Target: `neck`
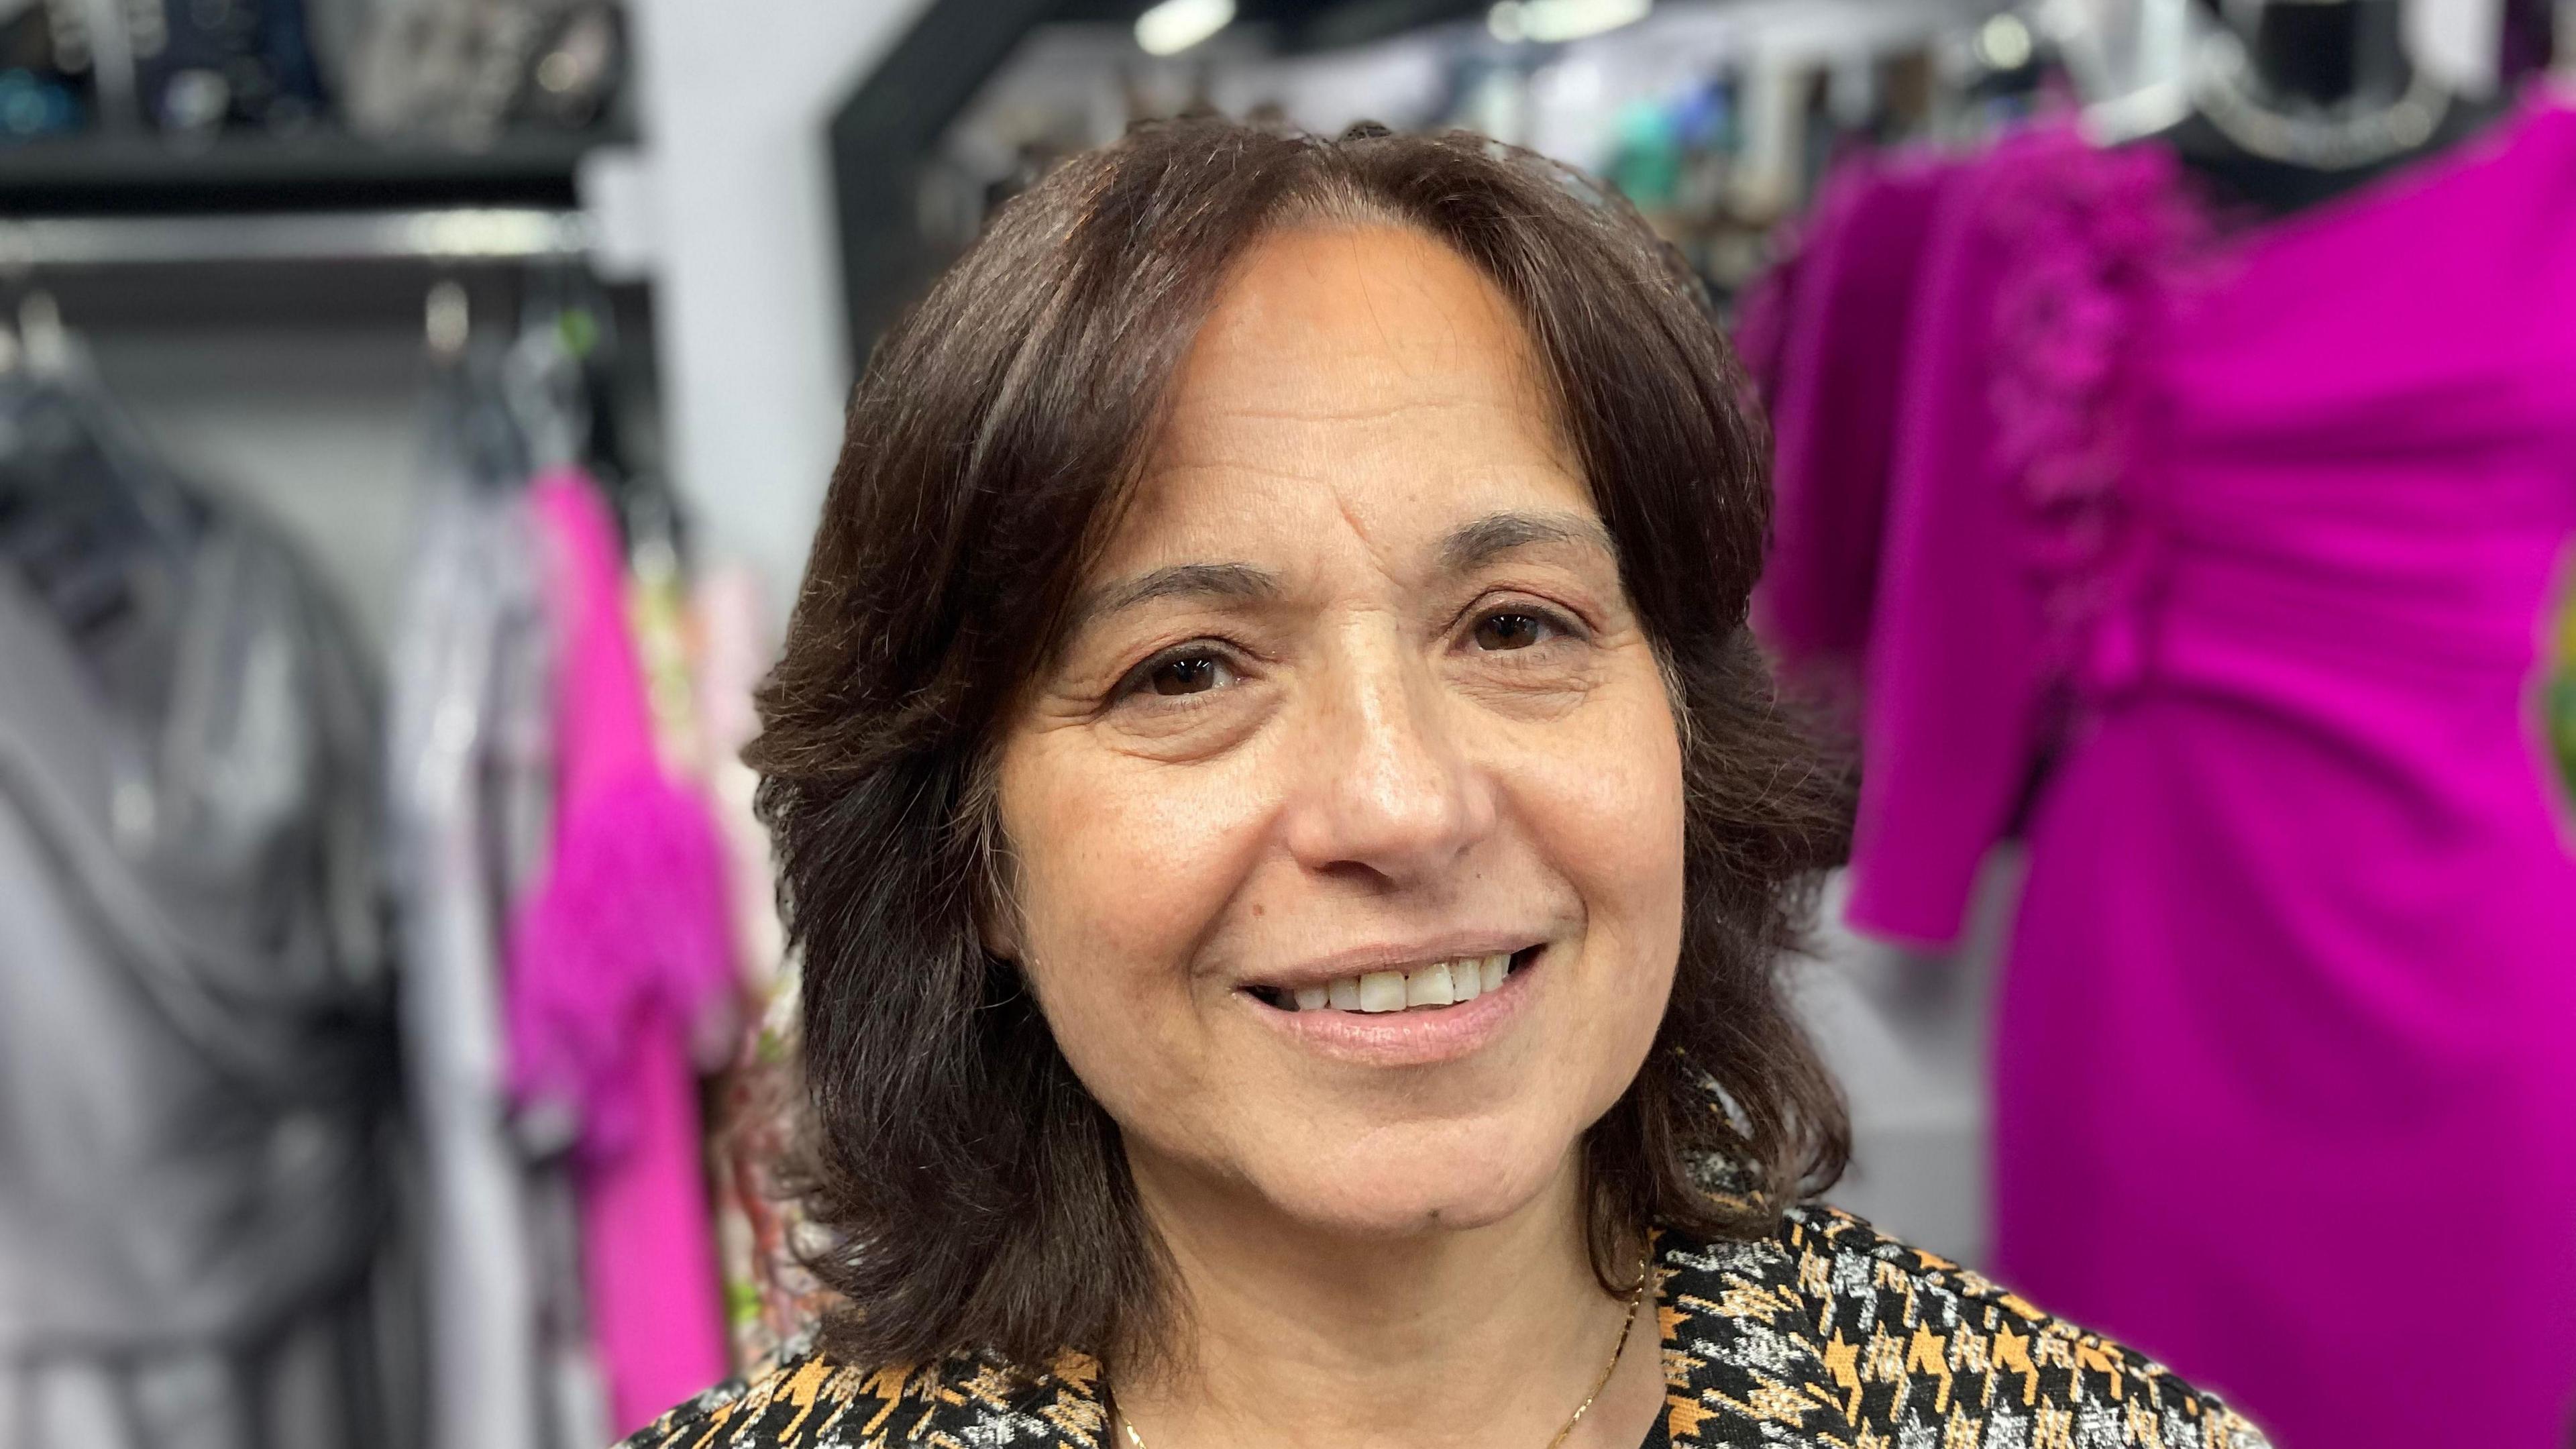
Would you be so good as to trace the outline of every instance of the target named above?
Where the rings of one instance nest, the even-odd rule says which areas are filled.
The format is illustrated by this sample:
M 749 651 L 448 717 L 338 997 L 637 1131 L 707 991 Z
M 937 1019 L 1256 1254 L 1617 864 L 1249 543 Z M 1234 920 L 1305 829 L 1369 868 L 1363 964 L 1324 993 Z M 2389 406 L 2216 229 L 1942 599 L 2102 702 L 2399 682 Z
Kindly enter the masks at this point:
M 1154 1449 L 1385 1446 L 1547 1445 L 1602 1376 L 1627 1308 L 1595 1279 L 1584 1246 L 1578 1175 L 1572 1158 L 1542 1196 L 1501 1223 L 1387 1239 L 1321 1231 L 1289 1220 L 1247 1194 L 1144 1159 L 1131 1150 L 1140 1199 L 1170 1252 L 1180 1289 L 1180 1342 L 1145 1362 L 1111 1367 L 1115 1403 Z M 1571 1445 L 1635 1445 L 1662 1399 L 1651 1295 L 1619 1364 Z
M 2260 0 L 2248 36 L 2248 50 L 2256 74 L 2273 96 L 2323 107 L 2351 101 L 2367 105 L 2385 105 L 2403 94 L 2414 74 L 2405 49 L 2399 0 Z

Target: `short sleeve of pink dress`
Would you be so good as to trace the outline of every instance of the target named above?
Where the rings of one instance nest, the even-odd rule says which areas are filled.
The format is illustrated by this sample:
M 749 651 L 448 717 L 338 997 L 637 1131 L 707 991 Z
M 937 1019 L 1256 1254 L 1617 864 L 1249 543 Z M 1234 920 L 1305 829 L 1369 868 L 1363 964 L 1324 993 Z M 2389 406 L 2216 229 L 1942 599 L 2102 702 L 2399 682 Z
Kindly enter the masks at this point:
M 2576 522 L 2576 114 L 2537 98 L 2486 138 L 2315 211 L 2235 235 L 2209 224 L 2163 151 L 2093 149 L 2061 130 L 2020 136 L 1941 186 L 1892 405 L 1874 417 L 1864 390 L 1843 425 L 1889 438 L 1877 533 L 1863 691 L 1864 784 L 1850 914 L 1864 930 L 1927 943 L 1954 939 L 1980 859 L 2016 830 L 2028 854 L 1994 1054 L 1997 1266 L 2041 1305 L 2129 1340 L 2232 1398 L 2288 1445 L 2564 1445 L 2576 1393 L 2576 853 L 2540 730 L 2541 631 Z M 1781 515 L 1813 531 L 1860 494 L 1782 440 Z M 1775 644 L 1794 657 L 1833 633 L 1831 617 L 1777 620 L 1798 589 L 1769 597 Z

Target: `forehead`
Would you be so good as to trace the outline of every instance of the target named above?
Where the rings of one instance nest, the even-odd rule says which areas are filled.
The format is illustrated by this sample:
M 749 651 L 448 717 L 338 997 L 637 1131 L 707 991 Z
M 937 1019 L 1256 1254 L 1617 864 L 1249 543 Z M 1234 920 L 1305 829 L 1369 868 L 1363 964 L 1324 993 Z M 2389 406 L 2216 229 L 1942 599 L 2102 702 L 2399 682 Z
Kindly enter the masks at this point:
M 1444 365 L 1463 352 L 1484 355 L 1501 348 L 1515 365 L 1527 366 L 1528 339 L 1508 299 L 1474 265 L 1431 235 L 1387 223 L 1317 224 L 1275 230 L 1257 239 L 1231 269 L 1199 334 L 1188 371 L 1205 376 L 1223 371 L 1246 350 L 1284 349 L 1300 361 L 1363 355 L 1391 364 Z
M 1509 300 L 1472 265 L 1433 239 L 1385 225 L 1285 230 L 1257 243 L 1229 276 L 1179 372 L 1139 492 L 1103 563 L 1110 568 L 1167 552 L 1202 552 L 1274 528 L 1296 533 L 1332 519 L 1385 539 L 1442 532 L 1464 517 L 1530 507 L 1593 509 L 1530 340 Z

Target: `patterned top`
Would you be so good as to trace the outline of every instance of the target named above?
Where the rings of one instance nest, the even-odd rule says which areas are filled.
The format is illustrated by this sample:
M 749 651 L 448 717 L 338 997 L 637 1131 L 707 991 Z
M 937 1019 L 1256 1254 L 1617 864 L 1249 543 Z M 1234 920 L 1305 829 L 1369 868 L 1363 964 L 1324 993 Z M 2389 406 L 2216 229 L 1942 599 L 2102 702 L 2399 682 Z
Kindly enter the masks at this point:
M 2243 1418 L 2136 1353 L 2057 1321 L 1976 1273 L 1880 1236 L 1861 1220 L 1825 1206 L 1791 1209 L 1771 1238 L 1708 1243 L 1661 1231 L 1654 1247 L 1668 1407 L 1640 1449 L 1708 1445 L 1835 1449 L 2266 1449 L 2267 1440 Z M 717 1387 L 630 1438 L 622 1449 L 890 1449 L 897 1445 L 1112 1449 L 1098 1361 L 1075 1353 L 1032 1371 L 966 1353 L 926 1367 L 863 1369 L 810 1353 L 786 1355 L 762 1375 Z

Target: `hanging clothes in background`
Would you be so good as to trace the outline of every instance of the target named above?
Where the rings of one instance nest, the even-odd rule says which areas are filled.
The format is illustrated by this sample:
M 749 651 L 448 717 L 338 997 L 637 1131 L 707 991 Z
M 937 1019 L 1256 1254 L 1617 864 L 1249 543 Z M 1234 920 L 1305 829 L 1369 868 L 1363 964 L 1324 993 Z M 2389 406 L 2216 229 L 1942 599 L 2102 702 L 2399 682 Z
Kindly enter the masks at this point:
M 2548 631 L 2547 676 L 2542 692 L 2546 717 L 2543 729 L 2557 763 L 2569 836 L 2576 839 L 2576 556 L 2572 556 L 2562 571 L 2555 617 Z
M 578 336 L 597 346 L 597 325 L 551 308 L 536 312 L 507 351 L 455 363 L 429 429 L 432 445 L 406 617 L 396 645 L 395 812 L 407 953 L 405 1032 L 423 1147 L 430 1285 L 432 1442 L 444 1449 L 586 1449 L 623 1435 L 729 1371 L 699 1078 L 731 1058 L 745 990 L 736 973 L 735 879 L 698 777 L 703 755 L 680 565 L 662 496 L 630 484 L 622 499 L 641 522 L 633 561 L 604 488 L 570 459 L 599 451 Z
M 400 662 L 395 756 L 403 793 L 405 919 L 412 943 L 406 1023 L 430 1178 L 436 1445 L 583 1449 L 609 1441 L 722 1375 L 727 1363 L 697 1097 L 702 1039 L 730 1045 L 737 1009 L 725 867 L 705 798 L 662 760 L 655 727 L 675 732 L 694 769 L 689 723 L 650 701 L 676 692 L 680 717 L 692 712 L 686 658 L 645 575 L 676 588 L 678 554 L 651 524 L 637 530 L 650 567 L 634 567 L 605 492 L 575 460 L 616 457 L 591 396 L 606 336 L 595 314 L 557 281 L 545 281 L 510 344 L 457 351 L 430 426 L 431 460 Z M 631 484 L 624 499 L 639 517 L 661 517 L 668 499 Z M 663 682 L 648 696 L 645 657 Z
M 2100 1325 L 2225 1394 L 2289 1446 L 2561 1446 L 2576 1402 L 2576 852 L 2543 742 L 2541 624 L 2576 522 L 2576 113 L 2537 95 L 2495 132 L 2308 212 L 2239 229 L 2198 205 L 2172 154 L 2149 142 L 2105 151 L 2052 124 L 1950 165 L 1867 164 L 1817 218 L 1764 345 L 1779 436 L 1780 532 L 1760 612 L 1775 647 L 1858 680 L 1865 769 L 1848 916 L 1869 933 L 1937 947 L 1955 943 L 1982 860 L 2016 833 L 2029 857 L 1993 1047 L 1996 1273 L 2048 1309 Z M 2424 1345 L 2447 1333 L 2475 1340 L 2480 1382 L 2465 1390 Z
M 757 779 L 741 756 L 759 728 L 753 693 L 779 647 L 775 632 L 766 625 L 759 578 L 745 566 L 715 568 L 699 581 L 689 600 L 700 773 L 716 809 L 729 873 L 746 1023 L 727 1072 L 719 1079 L 710 1138 L 710 1168 L 735 1368 L 748 1373 L 822 1318 L 830 1296 L 799 1256 L 813 1230 L 781 1175 L 793 1149 L 802 1083 L 796 1068 L 801 1008 L 801 979 L 786 951 L 767 833 L 753 814 Z
M 426 1186 L 420 1206 L 427 1248 L 431 1443 L 439 1449 L 535 1449 L 584 1445 L 606 1436 L 580 1306 L 558 1147 L 518 1122 L 507 1089 L 500 939 L 507 912 L 539 868 L 548 831 L 553 775 L 549 644 L 519 443 L 494 383 L 460 368 L 443 380 L 427 431 L 431 449 L 414 530 L 415 552 L 393 649 L 392 824 L 402 932 L 405 1055 Z
M 433 139 L 467 147 L 486 146 L 504 134 L 591 126 L 607 115 L 624 80 L 627 60 L 623 8 L 610 0 L 333 0 L 354 14 L 339 29 L 348 37 L 340 108 L 349 127 L 362 134 Z
M 1835 174 L 1791 244 L 1790 259 L 1758 283 L 1744 300 L 1739 332 L 1741 354 L 1768 402 L 1780 475 L 1846 480 L 1841 488 L 1781 487 L 1773 518 L 1775 544 L 1757 601 L 1765 640 L 1801 660 L 1812 681 L 1830 663 L 1833 694 L 1848 699 L 1856 689 L 1876 601 L 1894 428 L 1851 426 L 1851 418 L 1895 419 L 1908 363 L 1901 339 L 1923 275 L 1920 262 L 1944 188 L 1960 169 L 1941 154 L 1925 151 L 1885 155 L 1861 152 Z
M 739 1005 L 740 1030 L 723 1010 L 700 1011 L 692 1044 L 700 1066 L 717 1067 L 705 1146 L 716 1242 L 735 1368 L 750 1370 L 821 1319 L 830 1296 L 799 1257 L 811 1230 L 785 1179 L 803 1087 L 796 1066 L 801 983 L 786 955 L 767 834 L 754 815 L 757 778 L 740 756 L 759 728 L 753 695 L 779 644 L 763 621 L 760 580 L 744 565 L 717 567 L 689 588 L 673 511 L 665 498 L 647 491 L 627 499 L 631 617 L 658 752 L 666 772 L 705 794 L 721 847 L 737 978 L 726 997 Z
M 801 977 L 791 960 L 755 1001 L 761 1008 L 749 1024 L 739 1059 L 721 1082 L 712 1151 L 718 1228 L 736 1372 L 748 1372 L 766 1363 L 823 1321 L 834 1295 L 808 1267 L 808 1255 L 823 1244 L 801 1201 L 791 1194 L 782 1170 L 792 1160 L 804 1087 L 797 1065 L 801 1041 Z
M 2511 88 L 2548 69 L 2560 59 L 2559 17 L 2562 7 L 2559 0 L 2500 0 L 2498 26 L 2498 79 Z
M 730 1008 L 734 983 L 722 856 L 703 800 L 666 777 L 656 753 L 636 647 L 628 623 L 620 540 L 606 506 L 588 477 L 565 469 L 538 481 L 532 494 L 544 541 L 547 609 L 561 652 L 556 663 L 557 816 L 550 859 L 512 934 L 508 1010 L 515 1086 L 522 1103 L 569 1104 L 579 1125 L 572 1166 L 580 1203 L 584 1276 L 616 1434 L 630 1433 L 727 1370 L 690 1041 L 706 1013 Z
M 783 925 L 778 914 L 769 836 L 754 814 L 758 779 L 742 755 L 760 729 L 754 694 L 780 648 L 778 632 L 767 623 L 760 578 L 748 565 L 732 564 L 711 569 L 697 583 L 688 601 L 694 666 L 692 708 L 698 726 L 699 772 L 715 805 L 727 860 L 742 977 L 755 1000 L 769 1000 L 787 964 Z
M 375 697 L 340 615 L 300 558 L 265 525 L 222 496 L 167 474 L 77 367 L 60 377 L 0 376 L 0 790 L 0 1445 L 10 1449 L 225 1449 L 399 1445 L 413 1386 L 395 1369 L 404 1282 L 390 1215 L 396 1175 L 391 982 L 381 934 Z

